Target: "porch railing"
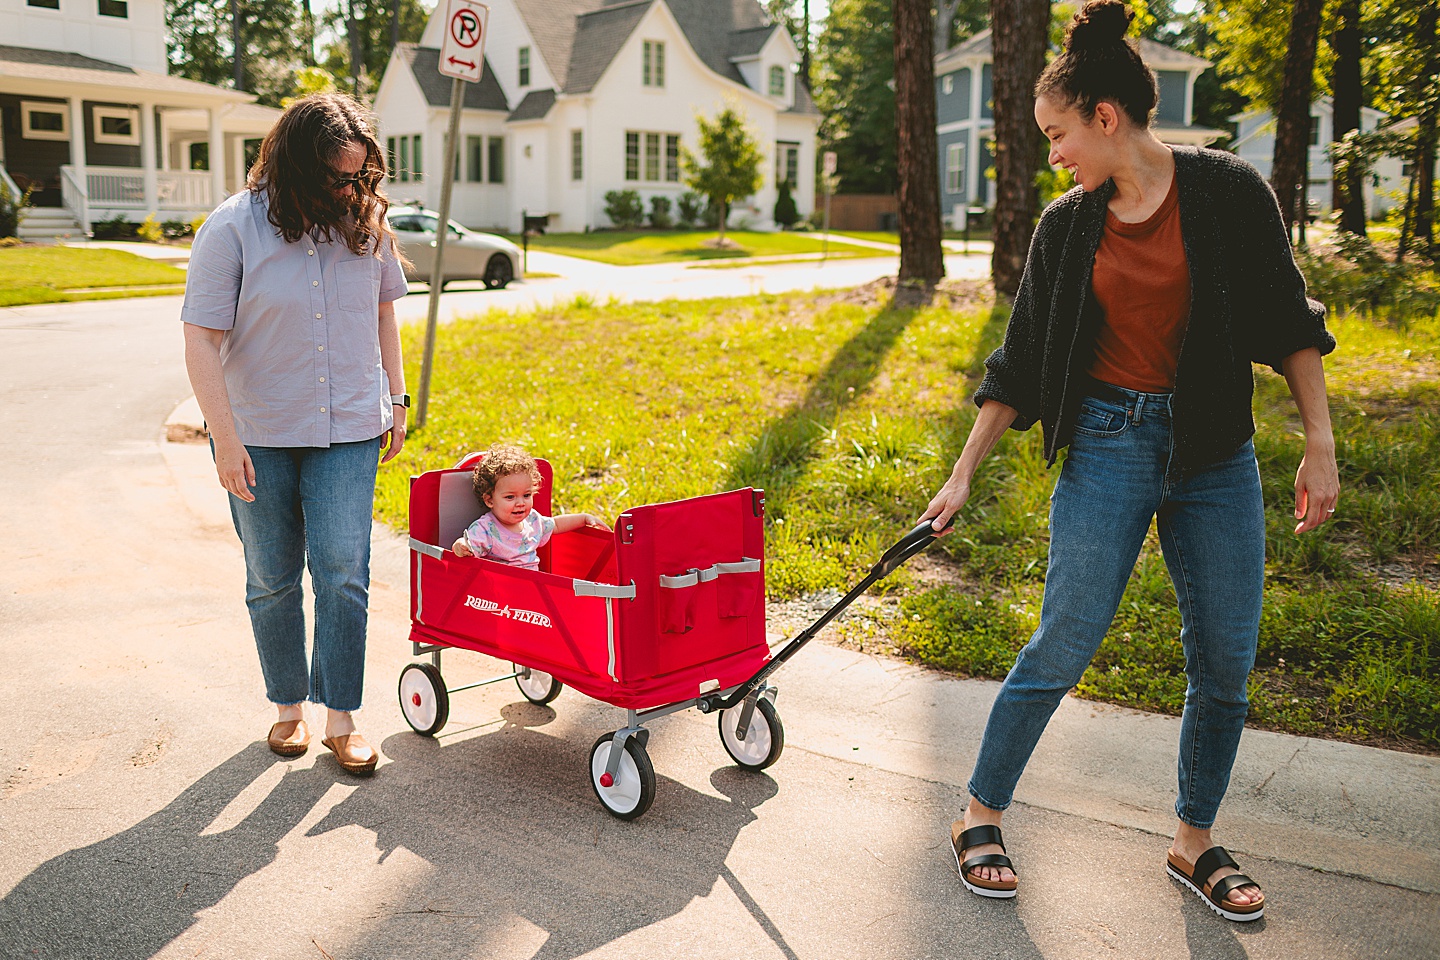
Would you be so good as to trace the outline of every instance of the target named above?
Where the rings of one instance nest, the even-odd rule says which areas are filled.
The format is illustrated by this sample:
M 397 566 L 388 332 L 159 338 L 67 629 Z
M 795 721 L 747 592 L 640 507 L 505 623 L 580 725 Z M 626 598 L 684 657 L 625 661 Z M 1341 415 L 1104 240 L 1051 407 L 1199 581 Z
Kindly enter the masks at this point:
M 90 166 L 86 168 L 86 182 L 82 190 L 71 166 L 62 165 L 62 202 L 88 226 L 90 210 L 120 213 L 209 212 L 215 205 L 211 174 L 207 171 L 156 170 L 156 197 L 153 205 L 147 204 L 145 195 L 144 172 L 139 168 Z
M 86 191 L 81 188 L 74 176 L 73 168 L 67 165 L 61 167 L 61 187 L 62 203 L 74 216 L 77 222 L 82 225 L 82 229 L 88 233 L 89 229 L 89 206 Z
M 3 184 L 8 190 L 11 196 L 18 202 L 23 193 L 15 182 L 10 176 L 2 163 L 0 163 L 0 184 Z

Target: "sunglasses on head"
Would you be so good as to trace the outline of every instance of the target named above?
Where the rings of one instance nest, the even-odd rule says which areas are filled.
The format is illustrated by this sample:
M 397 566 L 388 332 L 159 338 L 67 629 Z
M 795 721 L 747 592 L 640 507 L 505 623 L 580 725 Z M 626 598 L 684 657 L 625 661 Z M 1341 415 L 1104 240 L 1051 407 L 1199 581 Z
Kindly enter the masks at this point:
M 330 183 L 331 189 L 337 191 L 342 190 L 347 187 L 358 188 L 359 184 L 365 179 L 363 173 L 354 175 L 332 177 Z

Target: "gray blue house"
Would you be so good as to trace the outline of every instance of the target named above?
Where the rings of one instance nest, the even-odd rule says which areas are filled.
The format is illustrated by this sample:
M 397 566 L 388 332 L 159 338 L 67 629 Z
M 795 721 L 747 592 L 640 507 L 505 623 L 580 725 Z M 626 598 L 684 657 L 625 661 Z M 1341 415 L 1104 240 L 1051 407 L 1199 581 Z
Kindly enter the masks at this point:
M 994 189 L 989 172 L 994 165 L 988 142 L 993 138 L 991 31 L 987 28 L 935 58 L 941 214 L 953 229 L 963 227 L 966 206 L 991 207 L 994 202 Z M 1159 138 L 1170 144 L 1206 145 L 1223 135 L 1224 131 L 1192 126 L 1194 82 L 1211 65 L 1208 61 L 1144 38 L 1139 42 L 1142 59 L 1156 72 L 1160 95 L 1154 127 Z

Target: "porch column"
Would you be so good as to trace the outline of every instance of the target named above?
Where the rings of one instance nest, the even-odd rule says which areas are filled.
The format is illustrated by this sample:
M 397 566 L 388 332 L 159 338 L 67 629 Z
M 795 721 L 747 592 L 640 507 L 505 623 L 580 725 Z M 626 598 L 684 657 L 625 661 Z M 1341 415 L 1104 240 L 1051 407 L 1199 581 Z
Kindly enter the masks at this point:
M 208 151 L 211 186 L 210 204 L 212 209 L 226 197 L 226 158 L 224 154 L 224 139 L 221 107 L 211 107 L 206 110 L 209 118 Z
M 155 214 L 157 220 L 164 220 L 159 207 L 156 159 L 156 128 L 154 120 L 154 103 L 140 102 L 139 107 L 140 121 L 141 161 L 145 214 Z
M 79 208 L 70 211 L 80 223 L 82 232 L 88 233 L 90 229 L 89 216 L 89 191 L 83 97 L 76 96 L 69 99 L 70 129 L 70 164 L 74 180 L 81 193 Z

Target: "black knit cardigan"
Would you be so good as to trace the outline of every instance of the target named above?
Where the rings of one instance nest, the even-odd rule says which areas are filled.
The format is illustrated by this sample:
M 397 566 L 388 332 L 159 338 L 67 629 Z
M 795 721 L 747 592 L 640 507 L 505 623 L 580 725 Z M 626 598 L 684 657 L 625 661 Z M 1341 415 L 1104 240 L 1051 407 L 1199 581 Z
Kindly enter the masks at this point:
M 1172 404 L 1176 471 L 1186 471 L 1225 459 L 1254 434 L 1252 363 L 1265 363 L 1280 372 L 1282 359 L 1310 346 L 1327 355 L 1336 345 L 1325 326 L 1325 308 L 1305 295 L 1305 281 L 1296 266 L 1274 194 L 1255 168 L 1232 154 L 1208 149 L 1174 148 L 1182 237 L 1191 283 L 1191 309 L 1180 351 Z M 1090 194 L 1075 187 L 1046 208 L 1036 229 L 1002 346 L 986 360 L 987 373 L 973 398 L 978 405 L 993 398 L 1018 410 L 1013 426 L 1024 431 L 1038 420 L 1042 424 L 1047 462 L 1053 465 L 1059 450 L 1070 443 L 1079 403 L 1087 388 L 1102 311 L 1092 294 L 1091 276 L 1115 183 L 1108 181 Z

